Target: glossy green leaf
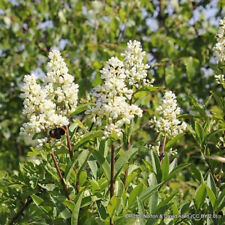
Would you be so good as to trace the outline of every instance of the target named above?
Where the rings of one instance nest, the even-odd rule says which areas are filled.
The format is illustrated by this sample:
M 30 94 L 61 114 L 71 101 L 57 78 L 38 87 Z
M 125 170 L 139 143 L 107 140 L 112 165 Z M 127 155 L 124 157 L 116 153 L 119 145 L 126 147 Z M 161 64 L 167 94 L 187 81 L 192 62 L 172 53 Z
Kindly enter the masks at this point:
M 74 149 L 78 149 L 80 147 L 84 144 L 93 139 L 97 137 L 101 137 L 103 135 L 103 131 L 92 131 L 88 133 L 84 135 L 83 135 L 79 141 L 75 143 L 74 148 Z
M 114 178 L 115 180 L 121 170 L 125 164 L 129 162 L 129 161 L 134 155 L 138 150 L 137 148 L 133 148 L 129 149 L 130 150 L 124 152 L 117 160 L 115 163 L 115 176 Z
M 137 196 L 138 208 L 138 213 L 140 216 L 140 220 L 139 218 L 140 224 L 141 225 L 145 225 L 145 219 L 143 218 L 145 213 L 143 212 L 145 212 L 144 209 L 143 203 L 140 201 L 138 197 Z
M 169 160 L 168 155 L 166 152 L 165 155 L 163 159 L 161 167 L 162 173 L 162 181 L 166 179 L 169 173 Z
M 205 199 L 206 195 L 206 188 L 205 184 L 201 184 L 196 191 L 194 199 L 197 209 L 201 208 L 200 207 L 203 203 Z
M 143 184 L 141 183 L 139 183 L 131 192 L 128 199 L 128 208 L 130 208 L 130 207 L 133 203 L 137 201 L 137 197 L 139 197 L 143 190 Z
M 212 190 L 215 196 L 217 196 L 217 191 L 216 184 L 213 177 L 211 173 L 209 173 L 207 179 L 207 183 L 208 187 Z
M 31 197 L 33 201 L 37 206 L 41 205 L 42 201 L 43 202 L 45 201 L 40 197 L 34 194 L 32 194 Z
M 120 199 L 118 197 L 114 196 L 113 196 L 110 201 L 107 207 L 107 211 L 110 217 L 112 218 L 114 215 L 119 206 L 120 202 Z
M 78 106 L 76 109 L 71 115 L 72 116 L 79 114 L 85 111 L 86 109 L 87 111 L 89 104 L 91 106 L 95 105 L 93 103 L 89 103 L 87 104 L 83 104 Z
M 151 155 L 153 170 L 156 175 L 158 183 L 160 183 L 162 178 L 162 173 L 159 159 L 158 155 L 155 153 L 157 152 L 151 151 Z
M 80 208 L 82 199 L 83 199 L 83 192 L 79 194 L 77 201 L 76 200 L 75 206 L 72 212 L 71 221 L 71 225 L 78 225 L 78 220 Z
M 85 171 L 81 171 L 79 175 L 79 185 L 82 186 L 83 186 L 87 179 L 87 172 Z
M 191 165 L 192 164 L 187 163 L 183 163 L 185 164 L 182 164 L 176 167 L 175 169 L 170 172 L 165 180 L 166 181 L 170 180 L 173 176 L 174 178 L 174 176 L 185 168 Z
M 107 160 L 107 159 L 104 158 L 98 151 L 94 150 L 90 150 L 90 151 L 95 159 L 96 159 L 99 164 L 100 167 L 102 168 L 105 175 L 108 180 L 110 180 L 110 166 Z
M 183 60 L 184 64 L 186 68 L 188 80 L 190 81 L 195 75 L 196 74 L 197 74 L 199 70 L 198 71 L 199 67 L 199 60 L 195 58 L 191 57 L 185 57 Z
M 149 212 L 150 214 L 154 214 L 155 211 L 158 204 L 158 192 L 156 189 L 156 191 L 152 193 L 152 194 L 149 198 Z M 149 180 L 148 181 L 150 186 L 155 186 L 157 185 L 157 181 L 156 177 L 154 173 L 151 173 L 149 177 Z
M 156 185 L 154 185 L 145 189 L 140 193 L 139 198 L 140 201 L 144 201 L 148 199 L 162 184 L 161 182 L 160 184 Z M 135 200 L 132 205 L 129 207 L 132 209 L 136 207 L 137 206 L 137 202 Z
M 207 194 L 209 198 L 213 208 L 214 208 L 216 199 L 216 197 L 214 193 L 207 184 L 206 187 Z

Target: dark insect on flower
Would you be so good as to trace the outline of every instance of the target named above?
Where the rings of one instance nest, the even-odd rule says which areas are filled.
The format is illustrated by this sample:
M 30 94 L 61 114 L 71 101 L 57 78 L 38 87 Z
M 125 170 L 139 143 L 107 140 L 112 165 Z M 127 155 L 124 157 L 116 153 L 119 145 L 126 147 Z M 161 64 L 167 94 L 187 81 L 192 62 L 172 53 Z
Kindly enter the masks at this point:
M 56 128 L 51 130 L 50 131 L 49 133 L 50 137 L 57 139 L 60 139 L 63 134 L 64 136 L 65 132 L 64 128 Z

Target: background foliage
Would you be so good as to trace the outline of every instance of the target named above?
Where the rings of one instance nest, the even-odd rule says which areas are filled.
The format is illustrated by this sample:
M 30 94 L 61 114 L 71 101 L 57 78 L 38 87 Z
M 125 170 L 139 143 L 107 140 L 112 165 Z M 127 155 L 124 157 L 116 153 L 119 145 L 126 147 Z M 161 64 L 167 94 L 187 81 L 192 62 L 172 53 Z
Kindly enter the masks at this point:
M 178 154 L 170 158 L 170 163 L 174 160 L 183 165 L 182 172 L 177 171 L 176 177 L 169 181 L 159 196 L 153 195 L 150 200 L 149 207 L 146 212 L 150 212 L 155 199 L 159 197 L 159 204 L 157 209 L 162 212 L 173 211 L 169 214 L 176 214 L 188 212 L 218 213 L 225 209 L 223 163 L 207 158 L 212 155 L 224 156 L 224 146 L 218 147 L 219 137 L 224 136 L 224 103 L 218 96 L 223 96 L 222 89 L 215 81 L 213 74 L 218 71 L 212 49 L 215 44 L 219 18 L 223 17 L 225 4 L 223 0 L 217 1 L 180 1 L 176 0 L 166 1 L 130 0 L 124 1 L 81 1 L 77 0 L 59 1 L 54 0 L 32 1 L 0 0 L 0 151 L 0 179 L 1 213 L 6 216 L 0 218 L 1 224 L 5 224 L 19 209 L 23 200 L 27 198 L 32 198 L 33 203 L 25 213 L 28 217 L 24 216 L 22 224 L 30 224 L 30 219 L 37 224 L 67 224 L 70 217 L 70 211 L 75 208 L 65 201 L 60 203 L 54 200 L 54 195 L 61 199 L 59 187 L 49 186 L 52 176 L 43 169 L 51 170 L 46 153 L 38 153 L 34 150 L 27 155 L 29 147 L 19 135 L 19 129 L 24 120 L 21 116 L 22 106 L 22 101 L 20 97 L 20 89 L 24 75 L 32 71 L 40 77 L 45 73 L 48 52 L 53 45 L 60 48 L 71 73 L 74 74 L 76 82 L 80 85 L 79 98 L 84 98 L 91 89 L 101 83 L 99 71 L 107 59 L 114 55 L 119 56 L 129 39 L 141 41 L 144 49 L 148 54 L 148 62 L 151 66 L 149 77 L 155 77 L 155 86 L 172 90 L 178 97 L 179 106 L 184 110 L 184 119 L 190 125 L 189 130 L 185 136 L 180 136 L 175 140 L 167 143 L 167 150 L 172 147 L 177 149 Z M 157 170 L 158 158 L 151 152 L 150 154 L 146 143 L 155 144 L 156 136 L 146 123 L 154 114 L 154 109 L 159 103 L 160 94 L 157 90 L 150 92 L 140 92 L 137 103 L 141 105 L 145 111 L 145 116 L 134 124 L 132 139 L 133 145 L 140 148 L 133 159 L 134 171 L 129 179 L 138 184 L 133 190 L 130 186 L 130 194 L 126 213 L 137 213 L 144 214 L 146 209 L 141 200 L 144 194 L 138 197 L 138 202 L 136 202 L 137 193 L 142 193 L 148 185 L 144 180 L 153 171 L 156 177 L 152 176 L 152 182 L 158 184 L 168 179 L 166 158 L 163 168 Z M 120 204 L 116 198 L 108 208 L 99 199 L 106 199 L 104 191 L 107 185 L 106 179 L 103 175 L 104 168 L 97 170 L 101 163 L 100 156 L 91 155 L 88 161 L 88 168 L 86 172 L 81 172 L 79 179 L 83 186 L 88 186 L 88 190 L 95 193 L 97 207 L 101 213 L 97 216 L 88 211 L 90 199 L 82 206 L 83 212 L 80 218 L 90 218 L 85 224 L 101 224 L 106 217 L 106 207 L 108 214 L 116 214 L 115 209 Z M 82 169 L 82 163 L 88 155 L 89 145 L 84 145 L 83 151 L 79 150 L 76 155 L 80 161 L 75 163 Z M 43 159 L 42 164 L 28 162 L 32 156 L 42 154 Z M 58 155 L 62 158 L 61 167 L 68 172 L 68 165 L 58 149 Z M 184 220 L 186 224 L 202 224 L 202 220 Z M 47 202 L 55 201 L 55 208 L 47 204 L 41 205 L 42 201 Z M 97 143 L 93 148 L 102 148 L 103 143 Z M 93 177 L 94 181 L 87 182 L 85 176 Z M 79 196 L 75 196 L 75 203 L 79 205 Z M 208 219 L 207 223 L 222 224 Z M 182 224 L 177 220 L 173 220 L 173 224 Z M 46 212 L 53 215 L 46 219 Z M 145 224 L 145 220 L 140 220 L 140 224 Z M 136 219 L 129 219 L 129 224 Z M 41 182 L 42 187 L 35 184 Z M 154 224 L 149 219 L 148 224 Z M 73 221 L 77 221 L 74 215 Z M 135 165 L 139 167 L 136 171 Z

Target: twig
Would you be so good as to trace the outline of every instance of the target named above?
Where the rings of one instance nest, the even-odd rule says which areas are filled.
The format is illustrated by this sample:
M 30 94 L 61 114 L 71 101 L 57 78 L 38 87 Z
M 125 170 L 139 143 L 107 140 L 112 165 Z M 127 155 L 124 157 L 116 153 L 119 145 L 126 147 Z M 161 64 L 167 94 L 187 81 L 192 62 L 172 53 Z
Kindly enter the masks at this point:
M 162 143 L 161 147 L 160 156 L 159 157 L 161 163 L 164 157 L 164 155 L 166 140 L 166 136 L 165 136 Z
M 23 212 L 32 202 L 32 198 L 30 197 L 29 196 L 26 202 L 22 207 L 12 218 L 9 224 L 9 225 L 13 225 L 16 220 L 21 216 L 22 216 Z
M 65 133 L 66 133 L 68 148 L 70 156 L 71 161 L 73 157 L 73 153 L 71 144 L 71 140 L 70 139 L 68 126 L 66 126 Z
M 125 171 L 124 177 L 124 181 L 123 184 L 124 182 L 124 187 L 125 187 L 128 174 L 129 166 L 129 162 Z M 127 139 L 126 148 L 127 152 L 130 148 L 130 139 L 129 135 L 127 135 Z M 133 93 L 129 102 L 130 106 L 132 104 L 133 96 L 134 98 L 134 93 Z
M 68 148 L 70 156 L 71 162 L 73 158 L 73 153 L 72 148 L 71 141 L 69 133 L 69 129 L 67 125 L 66 127 L 65 132 L 66 133 Z M 78 180 L 77 172 L 75 166 L 73 169 L 75 173 L 76 177 L 76 189 L 78 193 L 80 189 L 80 188 Z
M 58 165 L 54 152 L 54 151 L 52 148 L 51 154 L 52 158 L 58 174 L 62 185 L 66 196 L 68 199 L 69 200 L 70 200 L 69 193 L 63 178 L 62 173 Z
M 111 173 L 110 188 L 110 199 L 113 197 L 114 193 L 114 156 L 115 158 L 114 154 L 115 155 L 113 143 L 112 142 L 111 153 Z M 112 218 L 110 218 L 110 225 L 113 225 Z
M 111 154 L 111 174 L 110 189 L 110 198 L 112 198 L 114 194 L 114 158 L 115 152 L 113 144 L 112 143 Z
M 92 129 L 94 125 L 94 123 L 93 121 L 88 131 L 90 132 Z
M 128 165 L 125 171 L 124 178 L 124 187 L 126 185 L 127 175 L 128 177 L 129 164 Z M 130 140 L 128 137 L 127 141 L 126 150 L 128 151 L 130 148 Z

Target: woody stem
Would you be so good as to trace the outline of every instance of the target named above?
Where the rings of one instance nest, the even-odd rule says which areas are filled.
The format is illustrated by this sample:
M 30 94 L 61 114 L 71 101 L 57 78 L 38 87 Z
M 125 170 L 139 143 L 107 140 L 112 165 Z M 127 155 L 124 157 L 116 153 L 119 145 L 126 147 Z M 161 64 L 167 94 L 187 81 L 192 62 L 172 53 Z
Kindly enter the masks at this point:
M 68 199 L 69 200 L 70 200 L 69 193 L 63 178 L 62 173 L 59 167 L 54 153 L 54 149 L 52 149 L 51 154 L 53 161 L 59 177 L 64 190 L 65 194 Z

